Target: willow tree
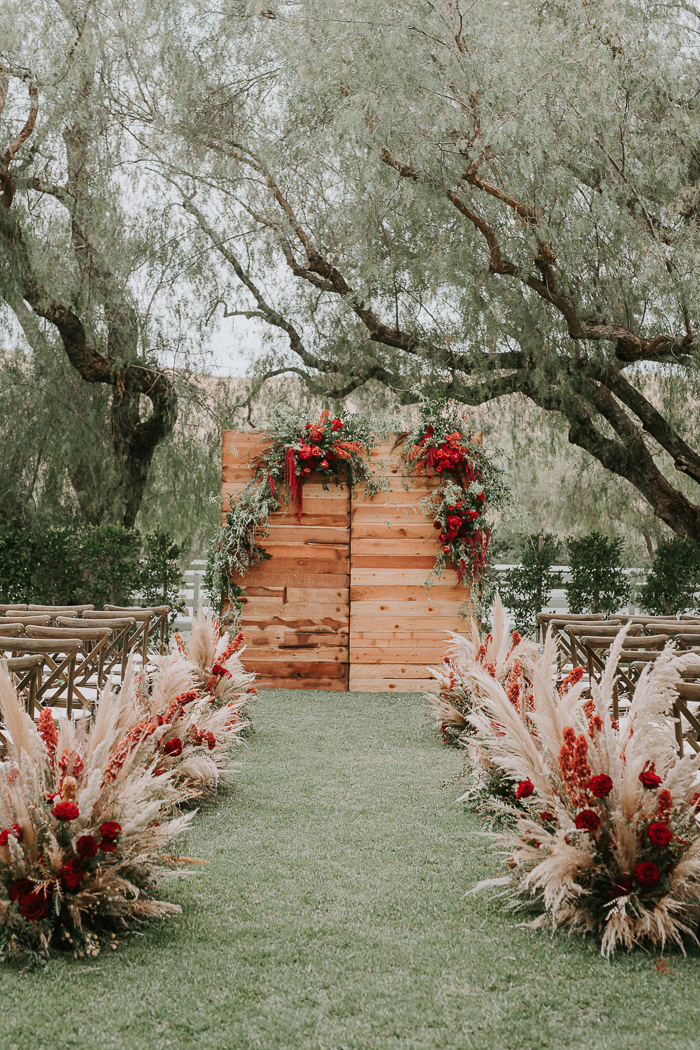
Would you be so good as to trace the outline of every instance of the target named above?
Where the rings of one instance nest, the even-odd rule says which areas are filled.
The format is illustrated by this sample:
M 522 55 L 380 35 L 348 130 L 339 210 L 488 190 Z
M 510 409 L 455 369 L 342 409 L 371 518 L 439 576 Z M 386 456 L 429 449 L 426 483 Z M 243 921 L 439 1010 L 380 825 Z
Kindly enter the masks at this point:
M 566 422 L 569 440 L 636 488 L 660 519 L 681 535 L 700 540 L 700 455 L 677 399 L 667 412 L 653 391 L 655 378 L 697 396 L 700 289 L 700 12 L 690 3 L 518 0 L 400 0 L 306 0 L 289 6 L 272 0 L 263 7 L 231 3 L 220 13 L 204 2 L 195 40 L 184 23 L 177 33 L 180 64 L 169 99 L 178 146 L 151 145 L 200 238 L 208 241 L 219 262 L 212 269 L 227 314 L 245 316 L 273 336 L 264 375 L 286 369 L 302 374 L 313 388 L 340 398 L 370 383 L 382 383 L 405 402 L 437 391 L 472 406 L 517 393 Z
M 95 0 L 38 0 L 30 5 L 8 0 L 0 16 L 0 295 L 15 317 L 36 360 L 46 361 L 59 351 L 72 375 L 53 390 L 66 401 L 63 442 L 72 445 L 68 466 L 71 484 L 88 520 L 134 525 L 157 444 L 171 432 L 177 417 L 177 399 L 173 383 L 154 353 L 154 302 L 169 271 L 172 230 L 163 241 L 158 213 L 151 214 L 137 176 L 128 128 L 114 116 L 110 104 L 114 86 L 130 74 L 123 27 L 128 24 L 129 6 Z M 73 425 L 81 404 L 92 425 L 102 413 L 98 437 Z M 37 370 L 28 364 L 29 379 Z

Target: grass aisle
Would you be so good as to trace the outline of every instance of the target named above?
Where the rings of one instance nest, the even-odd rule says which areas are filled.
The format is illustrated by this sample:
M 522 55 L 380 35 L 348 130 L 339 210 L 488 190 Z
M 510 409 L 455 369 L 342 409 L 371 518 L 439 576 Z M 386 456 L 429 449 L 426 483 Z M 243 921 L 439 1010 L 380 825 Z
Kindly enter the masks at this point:
M 700 1042 L 700 1008 L 697 994 L 700 954 L 667 953 L 661 973 L 655 956 L 639 953 L 607 963 L 586 942 L 518 929 L 514 918 L 483 897 L 463 899 L 464 890 L 495 868 L 487 840 L 474 835 L 478 825 L 452 803 L 461 757 L 439 745 L 417 696 L 268 692 L 258 702 L 251 756 L 241 761 L 234 789 L 203 812 L 181 851 L 211 860 L 210 866 L 169 884 L 165 896 L 182 904 L 184 914 L 136 936 L 94 961 L 54 961 L 47 973 L 23 974 L 11 966 L 0 970 L 1 1050 L 189 1048 L 233 1050 L 315 1048 L 469 1048 L 475 1050 L 534 1050 L 549 1048 L 696 1050 Z

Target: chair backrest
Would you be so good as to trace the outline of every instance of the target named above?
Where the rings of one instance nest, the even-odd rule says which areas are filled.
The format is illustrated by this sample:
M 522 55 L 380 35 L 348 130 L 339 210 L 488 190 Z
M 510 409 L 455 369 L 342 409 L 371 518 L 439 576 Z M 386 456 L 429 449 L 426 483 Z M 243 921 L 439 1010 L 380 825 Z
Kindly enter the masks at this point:
M 80 619 L 80 627 L 92 629 L 103 628 L 116 629 L 133 626 L 136 622 L 133 618 L 106 618 L 94 619 L 91 615 L 90 619 Z M 71 627 L 71 621 L 61 616 L 56 618 L 56 626 L 65 627 Z
M 95 610 L 88 615 L 91 621 L 130 618 L 135 621 L 144 621 L 152 618 L 154 612 L 149 609 L 129 609 L 122 612 L 115 610 Z
M 663 649 L 669 640 L 668 634 L 656 634 L 632 638 L 627 636 L 623 643 L 623 651 L 636 649 L 641 650 L 647 649 L 650 650 Z
M 567 631 L 574 636 L 599 637 L 614 639 L 625 626 L 621 624 L 605 626 L 589 623 L 587 624 L 567 624 Z M 628 636 L 641 635 L 641 625 L 633 625 L 628 632 Z
M 31 604 L 27 607 L 32 611 L 59 613 L 66 615 L 73 611 L 77 616 L 86 611 L 94 610 L 94 605 L 90 604 L 78 605 L 54 605 L 56 606 Z
M 23 624 L 9 623 L 5 624 L 0 623 L 0 639 L 3 637 L 10 637 L 15 638 L 24 635 L 25 628 Z
M 33 639 L 26 637 L 18 637 L 0 636 L 0 651 L 27 653 L 39 653 L 43 654 L 60 653 L 67 653 L 81 648 L 83 643 L 80 638 Z
M 142 612 L 154 614 L 170 613 L 170 606 L 165 605 L 161 606 L 139 607 L 123 607 L 109 604 L 105 604 L 104 608 L 106 611 L 121 612 L 127 613 Z
M 41 655 L 28 655 L 14 658 L 11 658 L 6 661 L 6 666 L 10 672 L 20 672 L 32 669 L 41 666 L 45 665 L 45 658 Z
M 29 608 L 27 605 L 17 604 L 0 604 L 0 615 L 10 612 L 20 612 L 25 611 Z
M 25 629 L 29 638 L 73 638 L 77 637 L 83 640 L 98 640 L 111 634 L 113 629 L 106 627 L 83 627 L 76 624 L 75 626 L 65 627 L 30 626 Z
M 4 626 L 5 619 L 14 623 L 20 623 L 25 625 L 33 625 L 38 626 L 43 625 L 48 626 L 52 621 L 51 615 L 46 614 L 9 614 L 4 617 L 0 617 L 0 631 Z

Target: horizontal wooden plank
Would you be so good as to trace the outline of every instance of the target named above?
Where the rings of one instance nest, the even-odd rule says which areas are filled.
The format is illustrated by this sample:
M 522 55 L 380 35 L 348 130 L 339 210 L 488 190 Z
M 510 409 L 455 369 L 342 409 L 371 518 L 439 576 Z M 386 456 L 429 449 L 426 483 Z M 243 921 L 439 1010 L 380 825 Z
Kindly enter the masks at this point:
M 417 631 L 431 626 L 438 622 L 445 625 L 445 629 L 451 629 L 450 625 L 454 624 L 453 630 L 457 630 L 457 625 L 463 626 L 463 622 L 455 615 L 454 620 L 444 618 L 400 616 L 390 617 L 385 616 L 377 617 L 356 618 L 351 615 L 351 631 L 374 632 L 379 635 L 395 631 Z
M 311 542 L 315 544 L 324 543 L 339 546 L 347 545 L 350 540 L 350 533 L 349 522 L 343 527 L 316 527 L 286 523 L 282 524 L 275 518 L 271 518 L 270 523 L 269 534 L 263 541 L 266 547 L 268 543 L 281 544 L 294 544 Z M 286 516 L 282 521 L 287 522 Z
M 403 679 L 407 681 L 414 679 L 425 680 L 428 675 L 425 663 L 410 663 L 405 661 L 400 663 L 370 664 L 355 662 L 351 663 L 351 678 L 374 679 Z
M 359 556 L 385 556 L 396 557 L 425 556 L 430 557 L 434 561 L 440 548 L 436 540 L 437 533 L 431 527 L 430 534 L 420 538 L 406 538 L 395 536 L 388 538 L 356 538 L 353 534 L 352 545 L 352 554 L 353 562 Z
M 308 588 L 313 591 L 322 591 L 340 589 L 347 589 L 349 585 L 349 573 L 313 573 L 297 571 L 287 571 L 285 567 L 275 568 L 271 562 L 264 562 L 260 567 L 242 577 L 234 576 L 233 581 L 246 588 L 248 583 L 263 587 L 283 587 Z
M 313 557 L 324 563 L 342 563 L 347 561 L 349 557 L 349 544 L 338 545 L 322 542 L 316 543 L 309 541 L 298 544 L 287 542 L 278 542 L 262 539 L 263 545 L 270 555 L 280 561 L 296 560 L 300 557 Z
M 286 621 L 294 618 L 318 620 L 320 622 L 330 616 L 334 619 L 343 619 L 347 621 L 349 613 L 349 602 L 285 602 L 276 599 L 258 598 L 251 598 L 244 601 L 243 606 L 243 618 L 252 622 L 257 621 L 266 616 L 275 617 L 281 617 Z
M 425 598 L 421 601 L 406 601 L 396 600 L 374 601 L 354 601 L 351 606 L 351 619 L 353 626 L 363 620 L 379 617 L 391 618 L 408 616 L 412 617 L 423 616 L 432 620 L 457 619 L 460 605 L 460 601 L 450 600 L 434 600 Z
M 368 521 L 359 516 L 353 519 L 352 532 L 353 549 L 358 540 L 374 539 L 385 540 L 402 540 L 406 539 L 419 540 L 431 538 L 435 543 L 435 531 L 432 526 L 431 519 L 423 516 L 417 517 L 402 513 L 397 521 L 387 521 L 386 516 L 376 515 L 371 515 Z
M 353 585 L 358 584 L 368 584 L 376 586 L 387 585 L 408 585 L 419 586 L 425 583 L 426 576 L 421 569 L 370 568 L 366 569 L 360 567 L 353 569 L 352 578 Z M 452 569 L 445 569 L 441 579 L 436 581 L 436 583 L 457 585 L 457 573 Z M 462 587 L 466 597 L 469 593 L 467 588 Z
M 266 660 L 271 663 L 290 662 L 297 664 L 322 663 L 347 664 L 348 660 L 348 651 L 347 646 L 334 648 L 326 646 L 320 646 L 312 648 L 291 648 L 263 647 L 250 645 L 246 651 L 246 658 L 243 665 L 247 668 L 253 663 L 258 664 Z
M 380 568 L 384 567 L 388 569 L 396 568 L 397 570 L 415 568 L 425 570 L 424 580 L 426 579 L 436 560 L 436 555 L 414 556 L 405 557 L 401 556 L 377 555 L 366 556 L 362 555 L 353 555 L 351 561 L 351 572 L 356 568 L 365 569 Z
M 445 650 L 445 644 L 424 645 L 413 649 L 400 646 L 390 646 L 378 648 L 355 646 L 350 645 L 350 660 L 351 666 L 383 666 L 391 661 L 399 661 L 405 664 L 412 664 L 424 667 L 428 665 L 433 666 L 442 663 Z
M 320 678 L 335 679 L 347 677 L 347 664 L 328 661 L 313 661 L 308 659 L 304 662 L 286 661 L 282 660 L 273 662 L 246 660 L 245 667 L 247 671 L 261 674 L 266 677 L 285 678 Z
M 391 600 L 415 601 L 436 600 L 450 600 L 459 604 L 465 600 L 466 590 L 460 585 L 445 585 L 438 583 L 432 586 L 429 593 L 425 586 L 405 585 L 374 586 L 370 585 L 351 585 L 349 593 L 351 601 L 376 600 L 386 599 Z
M 398 679 L 380 679 L 362 678 L 350 675 L 349 691 L 360 692 L 412 692 L 421 693 L 435 690 L 435 680 L 431 678 L 402 680 Z
M 256 680 L 256 687 L 264 689 L 302 689 L 324 691 L 347 691 L 347 679 L 319 678 L 315 679 L 297 678 L 278 678 L 272 679 Z
M 253 617 L 249 618 L 244 615 L 242 619 L 242 628 L 245 632 L 249 627 L 261 623 L 271 626 L 286 626 L 298 632 L 303 631 L 305 627 L 315 631 L 322 625 L 332 628 L 333 632 L 346 629 L 348 623 L 347 618 L 325 616 L 321 617 L 314 615 L 307 618 L 296 616 L 274 615 L 267 619 L 263 618 L 257 621 Z

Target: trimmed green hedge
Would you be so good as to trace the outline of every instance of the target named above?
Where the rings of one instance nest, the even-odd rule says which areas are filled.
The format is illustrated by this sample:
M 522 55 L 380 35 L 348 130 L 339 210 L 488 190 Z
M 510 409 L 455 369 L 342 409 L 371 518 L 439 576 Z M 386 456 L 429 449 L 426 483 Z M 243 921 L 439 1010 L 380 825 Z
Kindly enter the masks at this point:
M 167 534 L 158 530 L 146 537 L 143 550 L 139 532 L 116 525 L 85 527 L 80 529 L 56 528 L 29 531 L 6 525 L 0 528 L 0 603 L 69 604 L 93 603 L 98 608 L 107 603 L 125 604 L 136 591 L 143 591 L 147 602 L 158 599 L 158 604 L 178 605 L 177 591 L 183 577 L 177 561 L 182 551 Z

